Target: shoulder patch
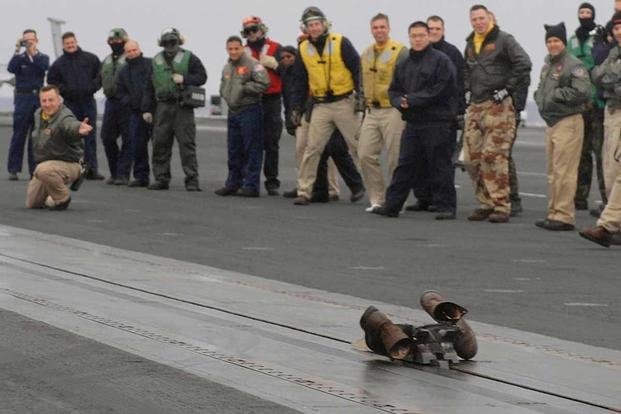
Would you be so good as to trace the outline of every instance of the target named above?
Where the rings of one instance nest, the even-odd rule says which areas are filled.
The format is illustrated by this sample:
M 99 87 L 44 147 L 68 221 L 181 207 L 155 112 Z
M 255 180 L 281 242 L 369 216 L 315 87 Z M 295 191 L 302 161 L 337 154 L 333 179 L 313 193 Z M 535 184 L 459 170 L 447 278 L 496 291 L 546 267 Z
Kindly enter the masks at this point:
M 576 66 L 576 67 L 572 69 L 572 75 L 578 78 L 583 78 L 588 76 L 588 72 L 587 72 L 585 67 L 581 66 Z

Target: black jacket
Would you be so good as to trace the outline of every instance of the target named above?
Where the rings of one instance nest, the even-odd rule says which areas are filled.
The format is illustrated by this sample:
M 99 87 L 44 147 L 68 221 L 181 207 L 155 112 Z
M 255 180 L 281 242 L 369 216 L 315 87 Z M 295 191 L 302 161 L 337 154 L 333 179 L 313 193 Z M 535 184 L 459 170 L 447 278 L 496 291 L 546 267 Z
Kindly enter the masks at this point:
M 123 105 L 128 107 L 133 111 L 137 112 L 141 111 L 141 105 L 144 93 L 147 83 L 151 78 L 152 66 L 150 58 L 145 58 L 141 55 L 138 57 L 127 61 L 127 64 L 119 71 L 116 84 L 116 95 Z M 154 112 L 152 110 L 147 112 Z
M 456 93 L 455 97 L 457 105 L 457 114 L 464 114 L 466 106 L 465 102 L 464 85 L 464 70 L 465 62 L 462 54 L 459 49 L 452 44 L 446 41 L 445 41 L 444 36 L 439 42 L 431 44 L 434 48 L 446 54 L 450 59 L 456 69 Z
M 476 53 L 474 45 L 474 31 L 467 39 L 467 44 L 465 52 L 465 90 L 472 92 L 472 102 L 479 103 L 491 99 L 495 90 L 507 89 L 516 100 L 515 94 L 520 94 L 524 97 L 530 83 L 530 73 L 532 64 L 528 55 L 518 43 L 513 36 L 501 30 L 496 25 L 485 39 L 478 54 Z
M 48 72 L 47 79 L 48 84 L 55 85 L 59 88 L 61 94 L 65 100 L 74 103 L 83 103 L 92 100 L 95 93 L 101 86 L 100 68 L 101 64 L 97 56 L 91 53 L 78 48 L 77 52 L 71 53 L 64 52 L 51 66 Z
M 416 52 L 410 49 L 408 58 L 403 60 L 397 64 L 388 93 L 392 105 L 401 111 L 404 120 L 417 126 L 422 127 L 440 125 L 450 125 L 454 120 L 457 113 L 457 106 L 454 98 L 457 89 L 456 80 L 456 69 L 447 55 L 429 46 L 422 51 Z M 400 105 L 403 96 L 407 97 L 409 108 L 404 110 Z

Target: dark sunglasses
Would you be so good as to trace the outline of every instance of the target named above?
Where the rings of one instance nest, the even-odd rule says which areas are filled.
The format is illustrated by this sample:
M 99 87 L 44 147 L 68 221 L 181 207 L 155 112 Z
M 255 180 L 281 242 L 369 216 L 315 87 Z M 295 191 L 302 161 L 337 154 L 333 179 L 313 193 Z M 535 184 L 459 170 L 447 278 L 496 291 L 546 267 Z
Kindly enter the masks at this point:
M 259 31 L 259 27 L 257 26 L 251 26 L 243 29 L 243 33 L 247 35 L 253 33 L 255 33 Z
M 179 43 L 178 42 L 177 40 L 167 40 L 162 42 L 162 46 L 166 47 L 169 46 L 175 46 Z

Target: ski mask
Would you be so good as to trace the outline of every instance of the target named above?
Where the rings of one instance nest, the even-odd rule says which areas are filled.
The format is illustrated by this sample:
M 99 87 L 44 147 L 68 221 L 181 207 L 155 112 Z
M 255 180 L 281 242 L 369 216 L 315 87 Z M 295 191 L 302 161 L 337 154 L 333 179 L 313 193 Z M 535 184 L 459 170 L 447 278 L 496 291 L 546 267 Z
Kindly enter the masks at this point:
M 112 51 L 113 55 L 118 56 L 124 53 L 124 48 L 125 42 L 120 43 L 116 42 L 110 42 L 109 45 Z

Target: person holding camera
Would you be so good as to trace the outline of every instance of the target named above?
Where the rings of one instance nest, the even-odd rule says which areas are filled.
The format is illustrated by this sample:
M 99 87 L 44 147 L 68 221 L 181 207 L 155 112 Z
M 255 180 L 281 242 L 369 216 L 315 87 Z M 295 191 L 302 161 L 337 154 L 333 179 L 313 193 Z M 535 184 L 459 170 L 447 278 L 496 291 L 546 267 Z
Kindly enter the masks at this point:
M 43 85 L 45 74 L 49 66 L 49 57 L 38 50 L 38 39 L 36 31 L 31 29 L 26 29 L 16 42 L 15 53 L 9 62 L 7 71 L 15 75 L 15 83 L 13 123 L 13 134 L 10 144 L 7 165 L 9 176 L 9 180 L 14 181 L 18 180 L 18 175 L 22 170 L 23 157 L 27 134 L 33 124 L 33 115 L 39 106 L 39 100 L 38 96 L 39 90 Z M 32 177 L 35 167 L 31 144 L 28 140 L 28 158 L 29 172 Z
M 176 28 L 168 28 L 163 30 L 159 39 L 159 45 L 164 49 L 153 58 L 151 79 L 147 84 L 141 107 L 144 121 L 154 124 L 153 141 L 152 168 L 155 181 L 146 188 L 153 190 L 167 190 L 171 179 L 170 166 L 174 137 L 178 142 L 182 166 L 185 174 L 185 187 L 187 191 L 201 191 L 198 179 L 198 167 L 196 155 L 196 131 L 194 115 L 194 103 L 189 100 L 184 90 L 203 85 L 207 79 L 207 73 L 200 59 L 190 51 L 183 48 L 184 39 Z M 155 106 L 155 114 L 151 111 Z

